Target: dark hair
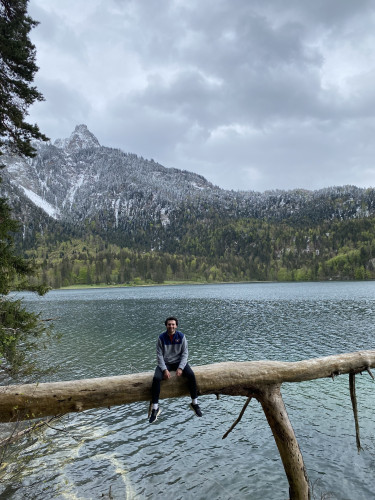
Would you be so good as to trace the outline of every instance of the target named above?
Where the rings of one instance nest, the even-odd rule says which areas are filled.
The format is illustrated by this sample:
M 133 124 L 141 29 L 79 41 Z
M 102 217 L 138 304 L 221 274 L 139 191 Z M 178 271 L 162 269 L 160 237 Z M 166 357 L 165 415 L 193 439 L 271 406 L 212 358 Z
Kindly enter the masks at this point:
M 175 321 L 177 326 L 178 326 L 178 319 L 175 317 L 168 317 L 165 321 L 165 326 L 167 326 L 168 321 Z

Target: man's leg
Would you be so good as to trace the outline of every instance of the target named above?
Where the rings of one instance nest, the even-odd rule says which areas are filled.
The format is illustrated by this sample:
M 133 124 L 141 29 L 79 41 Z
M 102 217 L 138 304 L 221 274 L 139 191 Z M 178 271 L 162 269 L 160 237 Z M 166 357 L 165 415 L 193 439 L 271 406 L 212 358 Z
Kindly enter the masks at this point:
M 197 398 L 197 388 L 195 375 L 188 362 L 183 370 L 183 376 L 185 376 L 188 380 L 188 384 L 192 400 Z
M 153 379 L 151 392 L 152 396 L 149 411 L 149 422 L 152 423 L 155 421 L 160 413 L 159 405 L 158 404 L 160 392 L 160 384 L 163 377 L 163 373 L 160 367 L 158 365 L 155 370 Z
M 189 364 L 186 364 L 186 365 L 183 371 L 183 376 L 185 376 L 188 380 L 188 384 L 192 401 L 190 407 L 194 412 L 197 416 L 201 417 L 202 415 L 198 402 L 197 397 L 198 399 L 196 380 L 195 375 Z
M 155 370 L 152 385 L 152 403 L 154 404 L 158 404 L 160 392 L 160 384 L 163 377 L 163 373 L 160 367 L 158 365 Z

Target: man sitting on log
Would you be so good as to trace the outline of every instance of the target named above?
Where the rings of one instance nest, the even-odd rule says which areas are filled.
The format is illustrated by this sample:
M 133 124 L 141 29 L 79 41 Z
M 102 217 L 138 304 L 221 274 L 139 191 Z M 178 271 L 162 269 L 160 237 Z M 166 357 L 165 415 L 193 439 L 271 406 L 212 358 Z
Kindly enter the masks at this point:
M 155 370 L 152 385 L 152 399 L 149 409 L 149 423 L 155 422 L 161 412 L 159 406 L 160 384 L 162 379 L 167 380 L 171 377 L 170 371 L 176 371 L 176 376 L 180 377 L 182 375 L 187 378 L 192 400 L 190 407 L 198 417 L 202 416 L 201 410 L 198 404 L 197 395 L 197 389 L 195 375 L 188 363 L 188 351 L 187 340 L 184 334 L 177 330 L 178 322 L 177 318 L 173 317 L 168 317 L 165 322 L 167 330 L 159 336 L 157 343 L 157 361 L 158 365 Z

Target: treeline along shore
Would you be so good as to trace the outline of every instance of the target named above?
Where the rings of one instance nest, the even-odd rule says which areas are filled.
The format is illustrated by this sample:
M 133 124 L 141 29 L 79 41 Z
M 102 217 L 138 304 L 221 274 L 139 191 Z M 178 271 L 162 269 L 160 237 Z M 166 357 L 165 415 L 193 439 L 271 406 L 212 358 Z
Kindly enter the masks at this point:
M 88 234 L 78 237 L 66 235 L 59 242 L 53 234 L 38 235 L 33 248 L 22 250 L 24 257 L 35 260 L 40 265 L 37 280 L 42 280 L 53 288 L 77 285 L 135 285 L 187 281 L 200 283 L 254 281 L 375 280 L 375 217 L 357 219 L 325 221 L 315 225 L 298 225 L 254 219 L 231 220 L 206 224 L 199 221 L 186 228 L 181 238 L 166 238 L 162 249 L 156 249 L 133 241 L 130 248 L 112 243 L 98 235 Z

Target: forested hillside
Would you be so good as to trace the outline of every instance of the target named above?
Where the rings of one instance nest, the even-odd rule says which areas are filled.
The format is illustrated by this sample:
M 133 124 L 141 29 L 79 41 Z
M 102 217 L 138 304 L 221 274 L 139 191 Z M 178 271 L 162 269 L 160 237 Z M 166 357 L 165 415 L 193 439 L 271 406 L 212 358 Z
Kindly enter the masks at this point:
M 51 238 L 39 236 L 37 248 L 26 252 L 26 256 L 36 259 L 41 265 L 40 277 L 54 288 L 73 285 L 119 285 L 159 283 L 179 281 L 212 282 L 267 280 L 290 281 L 340 279 L 375 279 L 375 217 L 366 219 L 326 222 L 313 227 L 295 227 L 287 223 L 277 224 L 262 220 L 248 219 L 226 222 L 196 223 L 186 228 L 186 234 L 179 240 L 172 237 L 167 241 L 165 251 L 143 251 L 119 246 L 92 235 L 78 239 L 73 237 L 61 243 L 51 242 Z

